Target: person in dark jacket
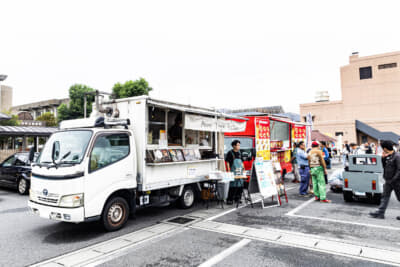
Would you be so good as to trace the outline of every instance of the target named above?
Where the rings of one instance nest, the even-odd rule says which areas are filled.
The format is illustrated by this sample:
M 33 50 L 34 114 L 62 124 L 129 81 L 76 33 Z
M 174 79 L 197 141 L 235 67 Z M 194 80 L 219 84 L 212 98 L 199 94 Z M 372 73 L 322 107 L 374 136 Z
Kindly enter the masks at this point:
M 384 219 L 384 215 L 390 199 L 392 191 L 394 191 L 399 202 L 400 200 L 400 154 L 394 151 L 394 143 L 390 141 L 382 141 L 381 144 L 382 150 L 383 148 L 382 160 L 384 171 L 383 175 L 385 182 L 383 186 L 383 192 L 380 205 L 376 211 L 368 213 L 371 217 L 376 218 Z M 397 220 L 400 220 L 400 216 L 397 216 Z

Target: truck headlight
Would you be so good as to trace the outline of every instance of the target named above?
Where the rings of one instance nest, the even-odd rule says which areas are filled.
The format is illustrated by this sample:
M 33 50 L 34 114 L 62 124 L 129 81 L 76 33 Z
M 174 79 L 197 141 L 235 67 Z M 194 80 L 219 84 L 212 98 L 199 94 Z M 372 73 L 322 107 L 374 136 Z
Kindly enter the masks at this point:
M 78 207 L 83 206 L 84 200 L 83 195 L 84 197 L 83 193 L 79 194 L 69 195 L 61 197 L 60 203 L 60 207 Z

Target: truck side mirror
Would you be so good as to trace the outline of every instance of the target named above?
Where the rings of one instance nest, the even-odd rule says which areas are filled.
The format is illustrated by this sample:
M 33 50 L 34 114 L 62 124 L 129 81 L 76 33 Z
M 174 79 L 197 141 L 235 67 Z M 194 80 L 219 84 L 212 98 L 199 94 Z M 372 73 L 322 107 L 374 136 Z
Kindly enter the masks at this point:
M 29 162 L 33 162 L 35 153 L 35 147 L 34 146 L 32 147 L 31 148 L 29 152 Z
M 59 141 L 55 141 L 53 144 L 52 151 L 52 160 L 54 164 L 55 162 L 59 157 L 60 155 L 60 145 Z

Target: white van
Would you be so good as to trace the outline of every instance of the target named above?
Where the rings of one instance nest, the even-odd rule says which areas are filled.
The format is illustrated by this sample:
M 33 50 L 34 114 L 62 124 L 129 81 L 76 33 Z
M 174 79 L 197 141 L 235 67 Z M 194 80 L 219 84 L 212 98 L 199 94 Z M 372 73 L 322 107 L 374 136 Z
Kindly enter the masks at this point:
M 39 158 L 32 168 L 31 187 L 29 201 L 31 211 L 43 218 L 76 223 L 95 220 L 101 220 L 107 231 L 117 230 L 124 226 L 130 214 L 134 214 L 137 207 L 144 207 L 178 200 L 183 209 L 193 206 L 196 194 L 211 173 L 223 169 L 223 159 L 218 155 L 223 155 L 223 132 L 243 131 L 247 122 L 239 122 L 224 119 L 235 117 L 220 113 L 211 109 L 195 107 L 158 100 L 145 96 L 121 99 L 101 103 L 97 94 L 91 118 L 63 121 L 60 126 L 60 130 L 52 135 L 47 142 Z

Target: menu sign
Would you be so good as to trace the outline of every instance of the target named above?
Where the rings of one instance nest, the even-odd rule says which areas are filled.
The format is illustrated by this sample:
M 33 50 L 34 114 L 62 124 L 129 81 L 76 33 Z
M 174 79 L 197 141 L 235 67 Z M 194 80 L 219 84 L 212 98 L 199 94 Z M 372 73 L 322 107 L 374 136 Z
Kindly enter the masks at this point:
M 273 167 L 272 162 L 268 161 L 256 160 L 254 164 L 255 164 L 255 168 L 258 186 L 261 194 L 264 198 L 272 196 L 277 195 L 277 189 L 275 181 L 275 176 Z
M 295 125 L 293 126 L 292 135 L 294 142 L 305 141 L 306 139 L 306 126 L 297 126 Z
M 270 160 L 270 124 L 269 120 L 255 119 L 256 137 L 256 149 L 257 157 L 261 158 L 264 160 Z

